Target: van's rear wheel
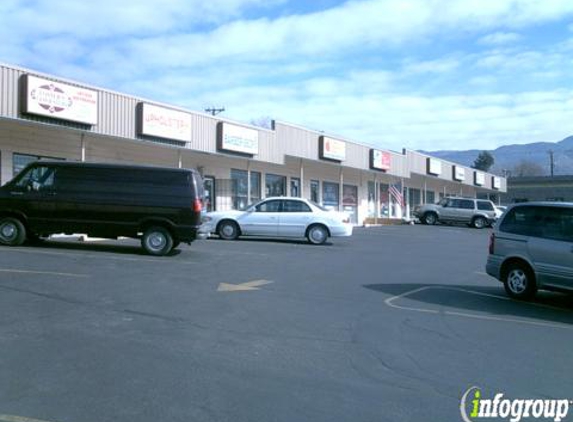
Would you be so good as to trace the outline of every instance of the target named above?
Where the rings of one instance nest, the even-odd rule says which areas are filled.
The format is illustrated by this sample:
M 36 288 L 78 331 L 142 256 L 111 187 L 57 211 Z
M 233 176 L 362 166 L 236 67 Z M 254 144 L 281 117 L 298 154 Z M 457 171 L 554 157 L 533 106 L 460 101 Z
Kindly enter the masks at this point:
M 26 239 L 26 230 L 24 226 L 21 221 L 15 218 L 9 217 L 0 219 L 0 244 L 12 246 L 19 246 L 23 244 Z
M 506 292 L 509 296 L 517 299 L 526 300 L 532 299 L 536 293 L 537 287 L 534 274 L 530 267 L 523 263 L 517 262 L 509 265 L 509 267 L 505 273 L 503 281 Z
M 141 242 L 143 247 L 147 253 L 157 256 L 162 256 L 168 254 L 172 250 L 174 243 L 173 237 L 169 231 L 163 227 L 156 226 L 148 229 L 144 232 Z

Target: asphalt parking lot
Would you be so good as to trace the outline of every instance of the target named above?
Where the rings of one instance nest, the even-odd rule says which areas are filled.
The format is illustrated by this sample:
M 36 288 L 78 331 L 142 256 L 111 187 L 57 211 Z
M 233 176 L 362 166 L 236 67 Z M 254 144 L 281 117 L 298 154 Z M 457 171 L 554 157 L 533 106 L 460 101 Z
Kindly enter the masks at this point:
M 145 256 L 136 241 L 104 242 L 49 241 L 35 247 L 0 248 L 0 421 L 14 422 L 191 421 L 460 421 L 460 397 L 472 386 L 518 398 L 573 398 L 571 377 L 573 326 L 573 296 L 543 293 L 532 304 L 507 300 L 502 285 L 483 273 L 490 231 L 451 226 L 413 226 L 357 228 L 352 238 L 334 239 L 324 246 L 312 246 L 302 241 L 254 240 L 223 241 L 216 238 L 193 243 L 167 258 Z

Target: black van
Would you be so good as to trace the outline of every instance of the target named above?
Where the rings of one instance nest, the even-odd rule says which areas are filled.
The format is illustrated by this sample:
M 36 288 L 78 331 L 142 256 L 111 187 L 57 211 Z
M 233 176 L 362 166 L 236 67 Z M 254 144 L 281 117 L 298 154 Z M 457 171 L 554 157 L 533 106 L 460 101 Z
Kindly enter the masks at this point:
M 0 244 L 16 246 L 21 244 L 27 239 L 34 239 L 58 233 L 84 233 L 90 236 L 106 238 L 128 237 L 141 238 L 142 247 L 151 255 L 166 255 L 181 242 L 189 243 L 195 240 L 201 221 L 203 190 L 202 178 L 196 170 L 153 167 L 131 165 L 53 161 L 38 161 L 30 164 L 12 180 L 0 188 Z

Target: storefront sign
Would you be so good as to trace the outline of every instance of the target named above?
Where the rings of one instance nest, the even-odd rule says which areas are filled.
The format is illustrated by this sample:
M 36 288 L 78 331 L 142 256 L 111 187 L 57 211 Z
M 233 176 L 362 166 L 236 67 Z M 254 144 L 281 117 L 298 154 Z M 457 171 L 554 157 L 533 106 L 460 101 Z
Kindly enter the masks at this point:
M 465 179 L 465 170 L 463 167 L 457 166 L 453 166 L 453 179 L 457 181 L 464 181 Z
M 340 162 L 346 160 L 346 143 L 342 141 L 335 140 L 324 136 L 319 137 L 319 158 L 324 159 L 331 160 Z
M 98 111 L 98 95 L 97 91 L 57 82 L 29 75 L 23 75 L 22 80 L 23 85 L 22 90 L 23 97 L 22 112 L 82 123 L 89 125 L 93 125 L 97 124 Z
M 152 136 L 189 142 L 191 141 L 191 115 L 187 113 L 182 112 L 145 103 L 139 103 L 139 110 L 140 115 L 139 124 L 139 135 Z
M 492 179 L 492 188 L 498 190 L 501 188 L 501 179 L 498 177 L 493 176 Z
M 390 170 L 391 166 L 391 154 L 388 152 L 372 149 L 370 149 L 370 168 L 373 169 L 386 171 Z
M 485 174 L 480 172 L 477 172 L 477 170 L 474 174 L 474 184 L 477 186 L 483 186 L 485 183 Z
M 442 165 L 441 161 L 436 159 L 431 158 L 427 158 L 427 172 L 428 174 L 437 176 L 441 174 L 442 170 Z
M 219 149 L 234 152 L 251 155 L 255 155 L 258 154 L 258 131 L 253 129 L 246 128 L 221 122 L 219 123 L 218 144 Z

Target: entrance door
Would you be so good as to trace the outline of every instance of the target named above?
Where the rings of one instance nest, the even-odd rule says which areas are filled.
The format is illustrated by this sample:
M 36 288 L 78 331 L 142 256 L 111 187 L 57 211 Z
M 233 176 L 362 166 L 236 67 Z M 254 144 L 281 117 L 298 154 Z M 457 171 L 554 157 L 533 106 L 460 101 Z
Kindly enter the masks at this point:
M 212 176 L 206 176 L 203 178 L 204 182 L 204 210 L 207 212 L 213 211 L 216 209 L 215 205 L 215 178 Z

